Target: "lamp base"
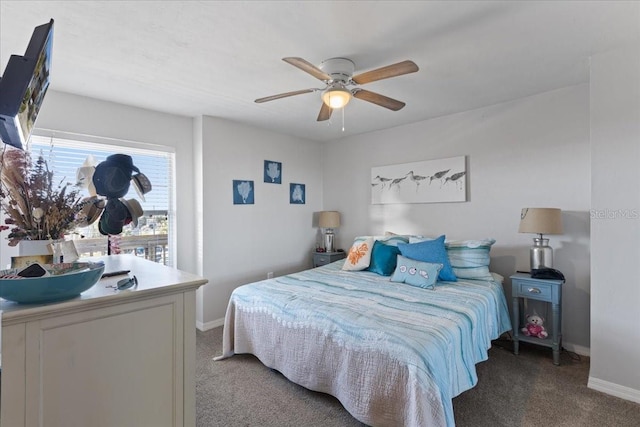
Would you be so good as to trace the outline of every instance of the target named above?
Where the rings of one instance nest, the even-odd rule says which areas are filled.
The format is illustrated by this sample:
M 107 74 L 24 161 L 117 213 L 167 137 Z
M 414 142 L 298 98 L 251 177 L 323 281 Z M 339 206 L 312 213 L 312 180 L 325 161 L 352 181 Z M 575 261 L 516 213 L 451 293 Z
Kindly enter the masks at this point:
M 324 238 L 324 243 L 325 251 L 328 252 L 334 252 L 334 234 L 331 232 L 326 232 Z
M 549 239 L 541 238 L 534 238 L 534 245 L 530 249 L 530 266 L 532 270 L 546 267 L 550 268 L 553 267 L 553 252 L 552 248 L 548 245 Z

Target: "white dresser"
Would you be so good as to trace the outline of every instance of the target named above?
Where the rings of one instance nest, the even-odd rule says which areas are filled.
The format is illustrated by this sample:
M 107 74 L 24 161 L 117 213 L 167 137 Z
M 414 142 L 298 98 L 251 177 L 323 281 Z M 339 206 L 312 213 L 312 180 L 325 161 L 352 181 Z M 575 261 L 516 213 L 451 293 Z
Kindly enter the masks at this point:
M 44 305 L 22 305 L 0 300 L 2 315 L 2 363 L 0 425 L 4 427 L 34 426 L 61 427 L 130 427 L 195 426 L 195 293 L 197 288 L 206 283 L 206 279 L 129 255 L 116 255 L 99 258 L 106 263 L 105 271 L 130 270 L 138 279 L 138 288 L 120 291 L 108 287 L 126 276 L 104 278 L 76 299 Z

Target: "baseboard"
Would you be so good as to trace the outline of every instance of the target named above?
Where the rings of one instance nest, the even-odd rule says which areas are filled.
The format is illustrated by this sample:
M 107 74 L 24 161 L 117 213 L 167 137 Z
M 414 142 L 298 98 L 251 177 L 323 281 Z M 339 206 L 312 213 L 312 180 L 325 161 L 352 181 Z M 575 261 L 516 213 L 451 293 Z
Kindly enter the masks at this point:
M 640 403 L 640 390 L 633 389 L 628 387 L 598 379 L 589 376 L 587 387 L 595 390 L 636 403 Z
M 567 343 L 563 342 L 562 345 L 566 350 L 570 351 L 582 356 L 590 357 L 590 348 L 570 343 Z
M 196 321 L 196 328 L 201 331 L 206 331 L 224 325 L 224 318 L 221 318 L 216 320 L 204 323 L 199 321 Z

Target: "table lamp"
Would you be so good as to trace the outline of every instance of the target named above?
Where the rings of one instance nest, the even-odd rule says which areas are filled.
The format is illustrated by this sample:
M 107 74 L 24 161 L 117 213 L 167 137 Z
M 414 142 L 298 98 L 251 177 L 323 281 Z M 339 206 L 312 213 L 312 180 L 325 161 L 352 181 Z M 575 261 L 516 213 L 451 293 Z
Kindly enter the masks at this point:
M 324 246 L 326 252 L 335 252 L 334 243 L 334 234 L 333 229 L 340 227 L 340 213 L 336 211 L 323 211 L 319 215 L 318 227 L 325 229 L 324 240 Z
M 548 245 L 549 239 L 543 238 L 543 234 L 562 234 L 562 223 L 561 210 L 556 208 L 523 208 L 521 212 L 521 218 L 518 233 L 534 233 L 540 235 L 534 239 L 534 244 L 530 250 L 530 267 L 532 270 L 544 267 L 553 267 L 553 249 Z

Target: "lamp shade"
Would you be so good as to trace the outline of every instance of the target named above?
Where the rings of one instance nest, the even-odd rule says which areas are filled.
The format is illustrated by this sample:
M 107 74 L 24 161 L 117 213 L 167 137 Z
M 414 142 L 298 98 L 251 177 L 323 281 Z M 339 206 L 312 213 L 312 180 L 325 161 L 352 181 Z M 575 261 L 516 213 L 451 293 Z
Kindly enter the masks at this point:
M 322 94 L 322 99 L 325 104 L 333 109 L 338 109 L 344 107 L 350 101 L 351 97 L 351 92 L 345 88 L 338 86 L 328 88 Z
M 340 213 L 336 211 L 322 211 L 319 215 L 318 227 L 323 228 L 340 228 Z
M 518 232 L 523 233 L 548 234 L 562 234 L 563 230 L 562 224 L 561 209 L 553 208 L 523 208 L 521 212 L 521 219 Z

